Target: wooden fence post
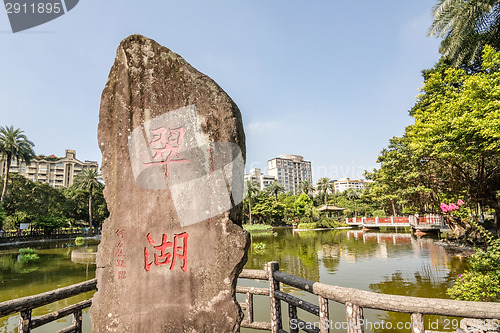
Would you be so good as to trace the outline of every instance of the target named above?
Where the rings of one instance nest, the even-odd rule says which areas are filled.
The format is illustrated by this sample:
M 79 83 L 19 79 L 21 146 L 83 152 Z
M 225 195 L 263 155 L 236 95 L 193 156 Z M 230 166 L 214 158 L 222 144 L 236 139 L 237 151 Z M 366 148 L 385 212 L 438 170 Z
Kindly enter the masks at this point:
M 289 316 L 290 333 L 299 333 L 298 325 L 297 324 L 296 326 L 298 317 L 297 316 L 297 308 L 291 304 L 288 304 Z
M 328 299 L 325 298 L 321 296 L 318 296 L 319 313 L 320 329 L 320 333 L 329 333 L 329 323 L 330 325 L 329 319 L 329 315 L 328 311 L 329 311 L 328 303 Z
M 247 316 L 247 320 L 249 323 L 253 323 L 254 319 L 253 312 L 253 294 L 249 292 L 247 292 L 246 295 L 246 300 L 247 310 L 246 308 Z
M 82 333 L 82 310 L 78 310 L 73 313 L 73 324 L 75 328 L 74 332 L 77 333 Z
M 411 332 L 414 333 L 424 333 L 424 321 L 423 314 L 419 313 L 412 313 L 411 316 Z
M 363 313 L 363 309 L 357 305 L 350 302 L 345 302 L 346 308 L 347 331 L 347 333 L 364 333 Z
M 31 315 L 32 311 L 30 308 L 29 310 L 21 311 L 21 313 L 20 311 L 18 332 L 21 333 L 30 333 L 31 331 Z
M 281 303 L 281 301 L 275 297 L 275 291 L 279 291 L 280 287 L 279 282 L 275 280 L 273 274 L 275 271 L 279 271 L 279 263 L 275 261 L 268 263 L 268 273 L 270 298 L 271 316 L 271 333 L 278 333 L 282 328 Z

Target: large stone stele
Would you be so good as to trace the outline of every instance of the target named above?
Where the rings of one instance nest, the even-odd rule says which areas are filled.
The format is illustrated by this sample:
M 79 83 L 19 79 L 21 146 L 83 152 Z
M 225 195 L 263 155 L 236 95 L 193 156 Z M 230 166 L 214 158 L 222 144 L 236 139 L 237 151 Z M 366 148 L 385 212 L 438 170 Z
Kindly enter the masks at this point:
M 215 82 L 188 64 L 183 58 L 152 40 L 139 35 L 134 35 L 122 40 L 102 95 L 98 132 L 99 144 L 103 155 L 102 174 L 106 185 L 105 196 L 111 216 L 104 222 L 97 260 L 98 291 L 94 297 L 91 312 L 93 332 L 219 332 L 238 332 L 243 313 L 235 300 L 236 279 L 245 262 L 249 236 L 240 226 L 245 140 L 240 112 L 235 104 Z

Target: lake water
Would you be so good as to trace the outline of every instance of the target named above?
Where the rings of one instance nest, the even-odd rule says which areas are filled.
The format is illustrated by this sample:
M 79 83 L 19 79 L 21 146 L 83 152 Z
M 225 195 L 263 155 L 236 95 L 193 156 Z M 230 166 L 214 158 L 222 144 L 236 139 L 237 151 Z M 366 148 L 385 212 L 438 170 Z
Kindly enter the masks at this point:
M 268 261 L 279 261 L 281 271 L 324 283 L 382 293 L 426 297 L 447 298 L 446 289 L 467 266 L 463 257 L 450 253 L 444 248 L 434 244 L 434 239 L 428 238 L 417 239 L 409 233 L 383 232 L 364 232 L 356 230 L 326 231 L 303 231 L 294 233 L 291 228 L 276 228 L 273 233 L 252 234 L 252 243 L 245 268 L 262 270 Z M 35 265 L 22 265 L 17 262 L 18 248 L 0 249 L 0 302 L 47 291 L 91 279 L 95 277 L 95 265 L 71 262 L 71 251 L 94 251 L 98 241 L 87 240 L 84 247 L 76 247 L 73 242 L 39 243 L 29 247 L 36 248 L 41 260 Z M 398 322 L 403 327 L 409 320 L 409 315 L 365 310 L 365 318 L 373 327 L 364 332 L 409 332 L 409 329 L 397 329 Z M 255 295 L 255 321 L 269 321 L 269 298 Z M 330 301 L 331 332 L 343 332 L 334 328 L 345 319 L 345 307 Z M 426 325 L 439 325 L 439 330 L 450 331 L 458 323 L 452 318 L 426 316 Z M 17 333 L 18 315 L 0 319 L 0 333 Z M 34 316 L 86 299 L 89 293 L 71 299 L 52 304 L 34 312 Z M 70 325 L 71 319 L 59 321 L 51 326 L 34 330 L 34 332 L 52 332 Z M 286 286 L 286 291 L 317 304 L 317 297 Z M 242 279 L 238 284 L 266 287 L 266 283 Z M 312 322 L 319 320 L 299 310 L 299 318 Z M 90 332 L 89 316 L 87 310 L 84 315 L 84 332 Z M 263 332 L 243 328 L 242 333 Z M 283 312 L 287 314 L 287 309 L 283 303 Z M 242 295 L 238 295 L 238 300 L 243 301 Z M 393 326 L 388 329 L 388 322 Z

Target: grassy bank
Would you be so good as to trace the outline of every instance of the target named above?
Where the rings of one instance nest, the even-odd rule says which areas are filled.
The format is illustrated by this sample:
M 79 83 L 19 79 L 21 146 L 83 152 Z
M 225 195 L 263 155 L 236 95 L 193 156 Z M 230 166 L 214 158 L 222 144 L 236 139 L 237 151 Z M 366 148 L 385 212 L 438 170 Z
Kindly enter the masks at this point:
M 244 226 L 243 224 L 243 229 L 249 232 L 259 232 L 272 231 L 272 226 L 270 225 L 259 224 L 255 224 L 249 225 L 251 224 L 245 224 Z

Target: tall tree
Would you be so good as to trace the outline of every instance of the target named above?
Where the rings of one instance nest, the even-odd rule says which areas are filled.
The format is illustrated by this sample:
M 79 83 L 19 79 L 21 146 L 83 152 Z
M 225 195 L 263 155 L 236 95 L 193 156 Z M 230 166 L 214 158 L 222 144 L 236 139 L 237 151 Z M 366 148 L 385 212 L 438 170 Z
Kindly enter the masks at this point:
M 310 180 L 304 180 L 300 182 L 299 187 L 300 192 L 301 192 L 309 196 L 310 196 L 313 191 L 313 186 Z
M 443 38 L 440 51 L 445 57 L 451 61 L 452 65 L 458 67 L 461 65 L 469 66 L 475 62 L 479 62 L 484 45 L 489 44 L 499 49 L 500 47 L 500 4 L 498 0 L 439 0 L 433 11 L 434 20 L 429 31 L 430 36 L 436 35 Z
M 3 202 L 5 198 L 11 163 L 13 159 L 18 161 L 18 163 L 25 162 L 29 164 L 31 160 L 35 155 L 33 149 L 34 143 L 29 140 L 21 129 L 16 129 L 12 126 L 0 127 L 0 154 L 4 156 L 6 164 L 2 193 L 0 198 L 0 202 Z
M 329 178 L 324 177 L 319 179 L 316 185 L 317 185 L 317 189 L 318 191 L 323 193 L 324 200 L 324 204 L 327 205 L 328 197 L 328 192 L 330 191 L 334 191 L 334 185 L 331 183 Z
M 260 189 L 258 185 L 258 184 L 251 180 L 247 180 L 246 183 L 248 203 L 249 213 L 249 224 L 252 224 L 252 207 L 251 200 L 254 194 L 255 194 L 259 193 Z
M 357 215 L 357 200 L 361 197 L 362 193 L 359 189 L 351 188 L 350 188 L 345 191 L 345 193 L 346 197 L 350 200 L 352 201 L 354 209 L 354 216 L 356 219 Z
M 462 69 L 451 68 L 430 73 L 426 79 L 422 91 L 413 110 L 414 124 L 407 127 L 403 138 L 391 140 L 391 146 L 383 152 L 379 159 L 383 173 L 375 174 L 377 182 L 386 180 L 386 191 L 393 191 L 414 202 L 420 200 L 425 202 L 423 209 L 429 211 L 440 212 L 439 202 L 463 199 L 472 207 L 479 206 L 494 208 L 496 221 L 500 215 L 500 103 L 500 53 L 487 45 L 483 49 L 482 71 L 478 73 L 469 73 Z M 395 175 L 387 176 L 395 169 Z M 498 222 L 497 227 L 500 231 L 500 226 Z
M 278 200 L 278 194 L 282 192 L 284 192 L 284 188 L 282 184 L 275 180 L 272 184 L 269 185 L 266 189 L 267 192 L 274 195 L 276 200 L 277 202 Z
M 89 198 L 88 202 L 89 214 L 89 221 L 90 227 L 93 227 L 92 218 L 92 202 L 93 190 L 97 188 L 101 188 L 104 186 L 98 179 L 99 175 L 97 170 L 92 168 L 85 168 L 75 177 L 74 182 L 74 186 L 78 188 L 85 189 L 89 191 Z

